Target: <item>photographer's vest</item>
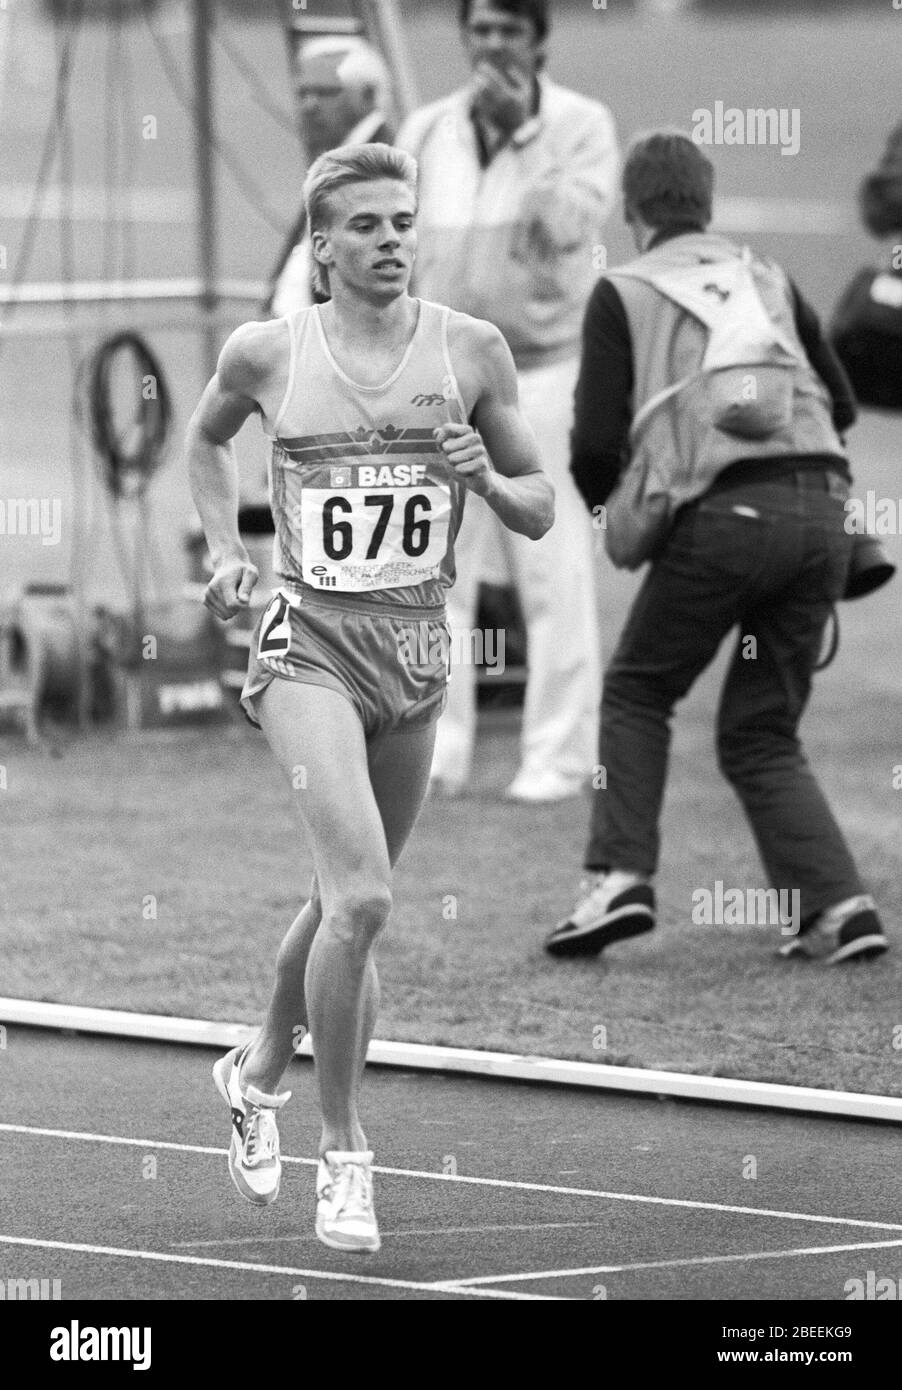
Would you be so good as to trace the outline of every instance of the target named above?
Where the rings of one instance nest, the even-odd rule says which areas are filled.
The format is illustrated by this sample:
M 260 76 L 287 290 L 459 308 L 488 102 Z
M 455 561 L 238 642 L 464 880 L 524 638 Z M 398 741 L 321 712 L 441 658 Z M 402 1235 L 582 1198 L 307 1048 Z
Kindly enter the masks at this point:
M 630 463 L 608 503 L 606 546 L 615 564 L 636 569 L 663 542 L 678 507 L 702 495 L 724 469 L 740 461 L 807 455 L 835 456 L 844 463 L 843 445 L 832 421 L 832 403 L 827 389 L 808 362 L 796 328 L 791 287 L 784 272 L 775 263 L 754 257 L 723 237 L 707 232 L 677 236 L 608 275 L 623 304 L 631 334 L 634 376 Z M 751 365 L 731 368 L 737 390 L 745 378 L 752 394 L 762 382 L 763 429 L 743 428 L 739 410 L 734 430 L 712 384 L 722 376 L 707 370 L 712 331 L 704 320 L 704 292 L 724 300 L 727 292 L 706 281 L 704 266 L 718 267 L 720 283 L 728 283 L 730 270 L 743 261 L 753 278 L 751 309 L 761 315 L 768 351 L 744 356 L 741 347 L 734 361 Z M 681 268 L 703 272 L 685 277 L 690 287 L 682 303 L 670 296 Z M 694 293 L 702 316 L 688 308 Z M 776 402 L 767 419 L 770 397 Z M 722 356 L 729 361 L 729 341 Z

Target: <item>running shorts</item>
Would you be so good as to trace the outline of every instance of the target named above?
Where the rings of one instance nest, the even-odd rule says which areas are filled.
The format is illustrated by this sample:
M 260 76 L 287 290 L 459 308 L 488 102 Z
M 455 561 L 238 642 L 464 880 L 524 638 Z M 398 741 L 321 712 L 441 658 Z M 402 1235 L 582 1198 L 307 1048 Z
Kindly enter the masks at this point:
M 328 602 L 317 602 L 317 597 L 284 586 L 273 594 L 252 635 L 248 673 L 241 695 L 241 705 L 251 724 L 260 729 L 254 703 L 273 680 L 279 678 L 331 688 L 351 702 L 360 718 L 368 741 L 389 733 L 416 731 L 438 720 L 445 706 L 450 657 L 450 636 L 443 607 L 362 606 L 357 596 L 330 595 Z

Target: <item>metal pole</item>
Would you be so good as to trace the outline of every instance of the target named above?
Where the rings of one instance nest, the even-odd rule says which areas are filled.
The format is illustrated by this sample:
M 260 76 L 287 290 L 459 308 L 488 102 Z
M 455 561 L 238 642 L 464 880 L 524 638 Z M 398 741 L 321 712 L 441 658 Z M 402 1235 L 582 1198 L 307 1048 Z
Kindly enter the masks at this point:
M 210 31 L 213 20 L 212 0 L 194 0 L 193 49 L 194 85 L 196 96 L 195 153 L 198 193 L 198 241 L 203 331 L 205 383 L 215 374 L 218 352 L 218 341 L 213 317 L 218 305 L 217 237 L 213 141 L 213 103 L 210 49 Z
M 355 0 L 354 8 L 360 13 L 367 36 L 382 52 L 392 75 L 398 117 L 403 119 L 419 105 L 418 93 L 400 11 L 397 0 Z
M 11 40 L 12 12 L 5 0 L 0 0 L 0 120 L 2 116 L 8 56 Z

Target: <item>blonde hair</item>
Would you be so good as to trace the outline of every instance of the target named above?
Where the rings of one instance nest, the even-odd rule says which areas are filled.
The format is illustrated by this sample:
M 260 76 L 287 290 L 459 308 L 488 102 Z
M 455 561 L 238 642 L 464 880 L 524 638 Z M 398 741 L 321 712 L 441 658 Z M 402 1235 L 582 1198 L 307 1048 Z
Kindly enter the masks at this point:
M 416 199 L 418 172 L 416 161 L 404 151 L 384 144 L 374 143 L 340 147 L 321 155 L 311 167 L 304 184 L 303 195 L 310 237 L 330 226 L 332 213 L 330 197 L 342 188 L 354 184 L 390 179 L 404 182 Z M 329 271 L 314 257 L 314 279 L 317 290 L 324 294 L 329 294 Z

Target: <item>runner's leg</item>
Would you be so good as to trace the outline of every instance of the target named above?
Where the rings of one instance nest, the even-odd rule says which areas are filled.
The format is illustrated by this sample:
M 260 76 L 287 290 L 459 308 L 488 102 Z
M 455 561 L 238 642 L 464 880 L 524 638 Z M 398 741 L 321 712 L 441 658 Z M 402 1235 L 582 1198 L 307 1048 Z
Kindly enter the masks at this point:
M 431 757 L 434 727 L 416 734 L 393 736 L 368 756 L 359 719 L 350 704 L 335 692 L 295 682 L 275 681 L 260 700 L 259 716 L 278 760 L 296 786 L 298 768 L 304 767 L 306 787 L 298 792 L 301 815 L 313 849 L 316 873 L 312 898 L 288 931 L 279 953 L 276 984 L 263 1028 L 242 1071 L 242 1080 L 273 1092 L 292 1056 L 297 1027 L 311 1025 L 325 1117 L 332 1115 L 332 1128 L 357 1129 L 357 1135 L 326 1135 L 328 1147 L 360 1147 L 350 1081 L 356 1093 L 378 1006 L 378 984 L 369 949 L 388 913 L 390 871 L 415 821 L 421 803 Z M 323 1019 L 318 1029 L 316 995 L 323 994 Z M 310 962 L 313 938 L 324 941 Z M 325 917 L 327 932 L 318 931 Z
M 407 733 L 395 733 L 379 741 L 370 751 L 370 777 L 383 825 L 392 869 L 396 864 L 416 822 L 427 791 L 437 725 L 433 723 L 426 728 Z M 368 966 L 368 987 L 365 993 L 365 1007 L 361 1009 L 357 1046 L 357 1063 L 355 1087 L 355 1106 L 362 1082 L 369 1042 L 373 1035 L 379 1006 L 380 990 L 374 955 L 371 951 Z
M 355 1110 L 353 1097 L 361 1011 L 373 1008 L 364 995 L 372 989 L 372 975 L 368 968 L 370 950 L 390 911 L 390 864 L 383 828 L 370 781 L 363 727 L 352 704 L 336 691 L 304 683 L 276 680 L 264 692 L 257 707 L 261 725 L 281 767 L 296 787 L 298 808 L 312 850 L 323 917 L 308 954 L 304 992 L 313 1040 L 324 1127 L 322 1150 L 364 1150 L 367 1144 Z M 296 1017 L 291 1020 L 284 1044 L 288 1050 Z
M 261 1030 L 249 1048 L 241 1072 L 242 1086 L 252 1085 L 269 1094 L 277 1093 L 281 1079 L 299 1042 L 309 1028 L 304 982 L 309 951 L 322 919 L 322 908 L 317 880 L 314 876 L 309 900 L 289 928 L 280 946 L 276 963 L 276 979 Z

